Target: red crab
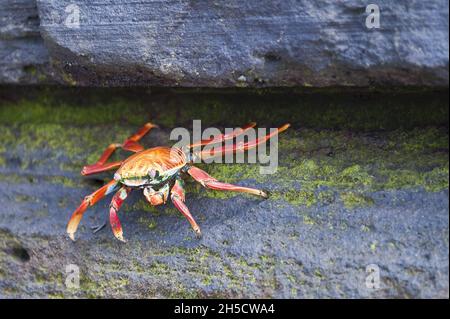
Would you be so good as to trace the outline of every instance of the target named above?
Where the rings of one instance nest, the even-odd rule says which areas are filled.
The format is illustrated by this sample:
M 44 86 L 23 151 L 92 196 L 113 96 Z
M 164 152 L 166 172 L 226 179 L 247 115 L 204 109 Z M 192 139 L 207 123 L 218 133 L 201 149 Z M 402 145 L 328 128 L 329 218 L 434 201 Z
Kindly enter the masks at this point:
M 190 164 L 195 156 L 205 158 L 248 150 L 267 141 L 273 136 L 287 129 L 289 124 L 284 125 L 266 136 L 237 145 L 236 144 L 221 146 L 208 151 L 201 151 L 192 155 L 188 151 L 195 147 L 200 147 L 212 143 L 220 143 L 235 137 L 254 127 L 256 123 L 251 123 L 228 134 L 221 134 L 210 139 L 188 145 L 185 151 L 178 148 L 161 146 L 148 149 L 144 149 L 138 142 L 144 135 L 157 126 L 151 123 L 147 123 L 135 134 L 131 136 L 122 144 L 110 144 L 101 156 L 97 163 L 83 167 L 81 175 L 89 175 L 117 168 L 114 179 L 93 193 L 85 197 L 81 204 L 73 213 L 67 225 L 67 232 L 72 240 L 82 217 L 87 208 L 95 204 L 106 195 L 116 191 L 110 204 L 109 219 L 114 236 L 119 240 L 124 241 L 122 229 L 118 216 L 118 211 L 132 189 L 142 189 L 145 197 L 151 205 L 165 204 L 169 196 L 174 205 L 187 219 L 198 236 L 202 235 L 200 229 L 184 202 L 185 198 L 182 176 L 188 174 L 203 186 L 210 189 L 231 191 L 248 193 L 267 198 L 267 194 L 261 190 L 224 183 L 220 182 L 202 170 Z M 106 162 L 118 147 L 135 153 L 124 161 Z M 94 229 L 94 233 L 103 228 L 106 223 Z

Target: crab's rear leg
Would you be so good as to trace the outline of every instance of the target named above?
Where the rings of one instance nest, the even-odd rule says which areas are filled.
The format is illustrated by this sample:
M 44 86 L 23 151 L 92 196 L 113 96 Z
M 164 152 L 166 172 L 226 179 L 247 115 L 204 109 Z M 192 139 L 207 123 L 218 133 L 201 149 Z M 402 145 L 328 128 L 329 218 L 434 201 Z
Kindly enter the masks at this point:
M 228 140 L 232 139 L 240 135 L 241 135 L 250 129 L 256 126 L 256 122 L 251 122 L 246 125 L 242 127 L 238 128 L 227 134 L 221 134 L 205 140 L 201 140 L 192 144 L 188 145 L 188 148 L 192 148 L 209 144 L 214 144 Z
M 245 143 L 233 144 L 221 146 L 217 146 L 217 147 L 205 150 L 200 151 L 197 155 L 202 159 L 207 159 L 222 155 L 229 154 L 246 151 L 254 148 L 266 142 L 274 136 L 284 131 L 290 127 L 290 124 L 286 124 L 272 131 L 268 134 L 264 136 L 251 140 Z M 247 129 L 236 136 L 240 135 L 248 129 Z
M 105 150 L 99 159 L 95 164 L 84 166 L 81 172 L 82 175 L 89 175 L 105 171 L 116 168 L 120 166 L 122 162 L 120 161 L 116 162 L 106 163 L 106 162 L 111 156 L 117 148 L 122 148 L 129 151 L 136 152 L 142 151 L 144 148 L 136 141 L 138 141 L 153 128 L 158 126 L 151 123 L 146 123 L 139 131 L 125 140 L 122 144 L 114 143 L 110 144 Z
M 108 183 L 96 191 L 91 194 L 86 196 L 80 205 L 73 213 L 67 225 L 67 232 L 70 238 L 74 241 L 74 235 L 76 231 L 84 213 L 88 207 L 94 205 L 101 199 L 108 194 L 116 190 L 118 182 L 114 180 Z
M 197 236 L 197 237 L 201 237 L 201 232 L 200 228 L 191 214 L 188 208 L 184 203 L 185 199 L 185 192 L 182 179 L 177 178 L 175 183 L 171 190 L 171 199 L 176 208 L 184 215 L 191 225 Z
M 187 170 L 187 173 L 191 176 L 198 182 L 207 188 L 215 190 L 219 190 L 239 192 L 247 193 L 267 198 L 268 196 L 264 191 L 257 189 L 245 187 L 240 186 L 221 182 L 216 179 L 208 174 L 204 171 L 194 166 L 190 166 Z
M 120 221 L 118 217 L 118 212 L 124 201 L 127 197 L 131 190 L 132 189 L 128 187 L 124 186 L 119 189 L 113 197 L 110 205 L 110 209 L 109 218 L 112 230 L 115 237 L 121 241 L 125 242 L 123 237 L 123 233 Z

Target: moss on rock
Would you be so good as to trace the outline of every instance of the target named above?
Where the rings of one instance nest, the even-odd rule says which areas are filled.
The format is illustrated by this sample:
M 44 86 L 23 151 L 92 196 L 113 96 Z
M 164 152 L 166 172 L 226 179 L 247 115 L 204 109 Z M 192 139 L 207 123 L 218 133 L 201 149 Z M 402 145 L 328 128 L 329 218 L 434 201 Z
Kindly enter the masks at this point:
M 264 188 L 268 184 L 276 184 L 282 187 L 272 191 L 272 199 L 286 201 L 292 204 L 310 206 L 317 203 L 320 187 L 326 187 L 352 193 L 356 192 L 424 187 L 427 191 L 437 191 L 448 188 L 448 128 L 435 126 L 410 130 L 377 131 L 372 133 L 356 132 L 350 133 L 346 130 L 323 130 L 299 129 L 294 127 L 281 135 L 279 148 L 280 165 L 275 175 L 260 175 L 259 165 L 241 164 L 213 164 L 200 166 L 218 179 L 230 182 L 251 181 Z M 120 97 L 106 104 L 95 98 L 93 108 L 67 101 L 57 106 L 58 98 L 47 92 L 34 99 L 22 99 L 1 109 L 0 132 L 4 140 L 0 148 L 0 166 L 8 165 L 8 157 L 24 148 L 25 154 L 20 159 L 22 168 L 54 165 L 57 173 L 67 171 L 76 175 L 82 166 L 96 161 L 105 147 L 111 142 L 120 142 L 150 117 L 144 115 L 149 113 L 143 104 L 133 105 Z M 191 111 L 205 114 L 217 109 L 219 118 L 208 119 L 209 123 L 218 121 L 220 117 L 226 117 L 220 105 L 203 101 Z M 226 199 L 237 195 L 223 192 L 205 191 L 197 185 L 189 183 L 188 190 L 202 196 Z M 51 177 L 52 181 L 71 187 L 76 186 L 76 182 L 66 177 Z M 31 155 L 42 150 L 46 151 L 47 155 L 39 159 Z M 115 156 L 112 160 L 128 155 L 123 152 Z M 256 120 L 261 115 L 256 113 Z M 171 143 L 158 140 L 162 143 Z
M 448 141 L 448 107 L 441 100 L 443 93 L 407 94 L 406 101 L 389 93 L 382 101 L 370 93 L 363 98 L 327 95 L 318 96 L 290 95 L 281 100 L 279 95 L 223 94 L 210 93 L 205 95 L 181 93 L 169 96 L 156 92 L 152 94 L 109 94 L 78 90 L 68 93 L 45 89 L 33 95 L 3 101 L 0 110 L 0 183 L 19 187 L 4 196 L 14 203 L 13 212 L 6 212 L 2 217 L 15 219 L 27 227 L 37 225 L 24 241 L 17 235 L 0 229 L 0 291 L 2 296 L 13 297 L 21 296 L 76 297 L 236 297 L 311 296 L 330 275 L 330 263 L 346 263 L 340 251 L 332 255 L 329 248 L 344 249 L 332 244 L 349 235 L 348 247 L 353 248 L 354 238 L 369 238 L 358 253 L 378 253 L 387 245 L 377 237 L 376 228 L 384 228 L 383 220 L 374 225 L 376 217 L 360 220 L 362 214 L 351 214 L 346 212 L 378 205 L 378 192 L 421 190 L 432 193 L 448 190 L 449 180 Z M 139 235 L 125 228 L 133 242 L 128 245 L 119 244 L 109 234 L 71 243 L 63 239 L 66 216 L 61 217 L 61 210 L 70 212 L 89 189 L 93 190 L 112 176 L 109 172 L 91 179 L 78 175 L 83 165 L 95 162 L 109 142 L 120 142 L 149 119 L 162 125 L 142 141 L 146 146 L 171 145 L 167 138 L 172 127 L 190 125 L 196 118 L 204 118 L 204 125 L 231 126 L 254 120 L 273 127 L 288 118 L 293 126 L 279 137 L 279 167 L 275 174 L 262 176 L 256 164 L 200 164 L 201 168 L 220 180 L 268 190 L 270 197 L 267 202 L 255 201 L 251 208 L 234 206 L 251 196 L 208 190 L 192 180 L 186 183 L 187 195 L 198 210 L 196 216 L 202 227 L 211 227 L 215 232 L 202 241 L 190 240 L 189 225 L 173 206 L 151 207 L 142 197 L 125 203 L 122 211 L 128 220 L 123 226 L 139 228 Z M 76 260 L 82 271 L 81 290 L 68 290 L 64 283 L 64 266 Z M 34 196 L 16 194 L 17 190 L 56 189 L 55 184 L 64 191 L 46 206 Z M 247 217 L 258 230 L 245 239 L 258 243 L 244 251 L 241 239 Z M 236 210 L 228 216 L 208 215 L 210 207 L 218 208 L 225 202 Z M 84 218 L 81 233 L 87 236 L 87 227 L 101 217 L 91 215 Z M 186 233 L 177 234 L 174 224 L 181 221 Z M 22 207 L 32 207 L 32 219 L 22 211 Z M 58 225 L 53 237 L 46 237 L 52 225 Z M 130 153 L 119 151 L 112 160 L 123 158 Z M 135 220 L 127 215 L 132 211 L 143 212 Z M 398 248 L 405 244 L 393 232 L 391 240 L 399 240 Z M 26 250 L 31 259 L 20 257 L 21 248 Z M 343 296 L 352 289 L 347 287 L 345 293 L 336 288 L 336 295 Z M 169 236 L 178 238 L 167 244 Z M 324 255 L 334 257 L 334 260 L 325 260 Z M 409 251 L 415 259 L 417 251 Z M 411 239 L 409 232 L 404 238 Z

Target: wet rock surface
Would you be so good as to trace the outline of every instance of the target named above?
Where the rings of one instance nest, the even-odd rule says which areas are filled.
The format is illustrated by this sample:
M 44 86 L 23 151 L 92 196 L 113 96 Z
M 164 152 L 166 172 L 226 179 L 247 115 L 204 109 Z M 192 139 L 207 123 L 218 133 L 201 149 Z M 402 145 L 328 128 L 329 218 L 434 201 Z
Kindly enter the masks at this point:
M 115 90 L 57 90 L 44 88 L 21 90 L 2 87 L 0 91 L 0 261 L 0 296 L 6 298 L 17 297 L 148 297 L 280 297 L 284 298 L 315 297 L 396 297 L 401 298 L 448 297 L 449 206 L 448 177 L 448 92 L 430 91 L 398 93 L 282 93 L 253 92 L 236 94 Z M 94 162 L 110 142 L 120 142 L 146 121 L 151 120 L 161 125 L 142 141 L 147 146 L 170 144 L 169 135 L 172 127 L 192 125 L 191 119 L 203 119 L 203 126 L 232 127 L 254 119 L 262 127 L 272 127 L 284 123 L 288 117 L 293 126 L 280 136 L 279 167 L 275 175 L 261 175 L 257 164 L 201 164 L 202 168 L 223 181 L 267 189 L 271 195 L 267 201 L 248 196 L 206 190 L 194 182 L 187 180 L 187 204 L 202 229 L 203 238 L 197 239 L 186 221 L 170 203 L 163 207 L 150 208 L 139 191 L 134 191 L 119 214 L 127 243 L 117 242 L 109 227 L 94 235 L 89 227 L 102 223 L 107 215 L 110 196 L 88 210 L 76 235 L 77 241 L 72 243 L 65 234 L 67 219 L 83 198 L 112 177 L 107 173 L 88 178 L 78 175 L 83 164 Z M 80 267 L 80 289 L 66 289 L 66 266 L 74 263 Z M 366 267 L 372 264 L 379 266 L 381 287 L 377 291 L 366 287 Z M 120 152 L 115 158 L 126 156 L 127 152 Z
M 57 81 L 66 85 L 89 86 L 134 86 L 241 87 L 377 86 L 404 85 L 448 86 L 448 1 L 377 1 L 380 11 L 380 29 L 368 29 L 366 25 L 366 4 L 355 0 L 337 2 L 332 0 L 310 1 L 237 1 L 215 2 L 171 1 L 61 0 L 2 0 L 0 18 L 0 53 L 7 58 L 0 60 L 0 83 L 28 83 Z

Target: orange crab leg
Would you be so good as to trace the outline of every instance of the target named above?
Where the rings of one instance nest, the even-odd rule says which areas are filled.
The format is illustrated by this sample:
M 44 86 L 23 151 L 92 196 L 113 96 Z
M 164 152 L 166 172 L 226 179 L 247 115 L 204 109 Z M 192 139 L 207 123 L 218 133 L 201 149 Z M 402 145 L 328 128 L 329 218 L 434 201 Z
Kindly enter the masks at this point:
M 220 182 L 216 179 L 211 176 L 204 171 L 196 167 L 192 166 L 187 170 L 187 173 L 203 186 L 207 188 L 215 190 L 219 190 L 239 192 L 247 193 L 267 198 L 268 196 L 264 191 L 256 189 L 234 185 L 232 184 Z
M 289 128 L 290 124 L 286 124 L 282 126 L 263 137 L 252 140 L 245 143 L 239 144 L 235 144 L 222 146 L 210 149 L 211 150 L 204 150 L 200 152 L 200 158 L 204 159 L 226 154 L 235 153 L 239 151 L 244 151 L 255 148 L 259 145 L 264 143 L 274 136 L 284 131 Z
M 116 162 L 112 162 L 103 164 L 99 164 L 97 163 L 92 165 L 84 166 L 81 172 L 82 175 L 91 175 L 97 173 L 103 172 L 109 170 L 120 167 L 122 163 L 122 161 L 118 161 Z
M 96 191 L 91 194 L 86 196 L 80 205 L 73 213 L 67 225 L 66 231 L 71 239 L 74 240 L 74 235 L 76 231 L 84 213 L 88 207 L 94 205 L 101 199 L 108 194 L 117 189 L 118 182 L 114 180 L 108 183 Z
M 109 163 L 105 163 L 115 151 L 118 147 L 128 151 L 137 152 L 141 151 L 145 148 L 136 141 L 138 141 L 153 128 L 158 126 L 149 122 L 144 125 L 138 132 L 128 138 L 121 144 L 113 143 L 108 146 L 103 153 L 99 159 L 95 164 L 84 166 L 81 172 L 82 175 L 89 175 L 109 170 L 120 166 L 122 162 L 121 161 Z
M 171 199 L 176 208 L 184 215 L 191 225 L 197 236 L 201 237 L 201 232 L 200 228 L 191 214 L 188 208 L 184 203 L 185 199 L 185 193 L 183 185 L 183 181 L 181 179 L 177 179 L 174 185 L 171 190 Z
M 192 148 L 209 144 L 213 144 L 225 141 L 226 140 L 232 139 L 244 133 L 250 129 L 256 126 L 256 122 L 251 122 L 241 128 L 236 129 L 232 132 L 228 134 L 222 134 L 218 135 L 206 140 L 202 140 L 198 142 L 188 145 L 189 148 Z
M 123 237 L 123 233 L 120 221 L 118 217 L 118 212 L 124 201 L 127 197 L 130 192 L 131 192 L 131 188 L 123 186 L 125 187 L 120 188 L 113 197 L 110 206 L 110 212 L 109 216 L 110 222 L 114 236 L 121 241 L 125 242 Z

